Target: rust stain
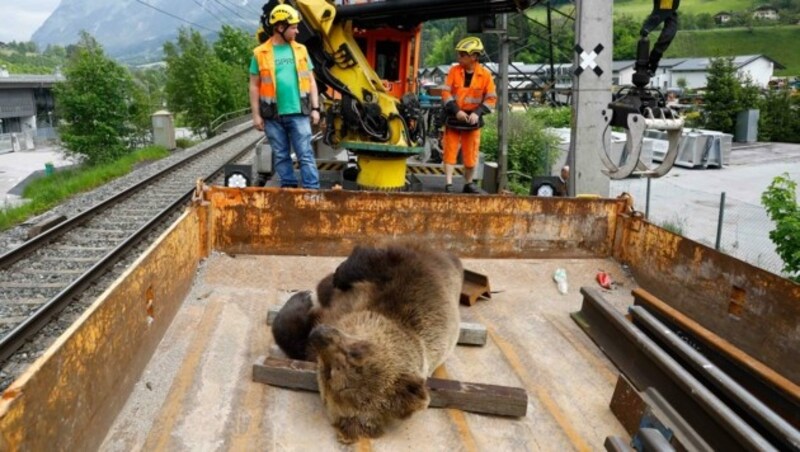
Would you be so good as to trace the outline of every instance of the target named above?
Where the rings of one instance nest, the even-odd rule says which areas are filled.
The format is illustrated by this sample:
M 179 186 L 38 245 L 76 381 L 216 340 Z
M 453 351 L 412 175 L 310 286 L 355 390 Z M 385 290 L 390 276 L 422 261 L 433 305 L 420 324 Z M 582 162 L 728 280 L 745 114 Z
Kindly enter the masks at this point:
M 207 348 L 222 311 L 223 303 L 211 299 L 200 322 L 196 327 L 194 336 L 191 345 L 170 389 L 168 397 L 161 409 L 158 417 L 154 422 L 146 440 L 143 450 L 168 450 L 172 433 L 184 406 L 184 403 L 193 384 L 202 358 Z
M 628 264 L 638 284 L 690 318 L 695 319 L 705 328 L 728 341 L 752 356 L 758 356 L 763 362 L 791 380 L 800 382 L 800 362 L 796 358 L 796 351 L 800 346 L 800 331 L 795 327 L 800 314 L 800 285 L 689 239 L 684 238 L 641 219 L 639 231 L 628 230 L 625 239 L 616 248 L 622 251 L 615 256 Z
M 529 197 L 486 196 L 480 197 L 449 196 L 429 193 L 377 193 L 367 192 L 283 190 L 265 189 L 243 190 L 212 186 L 210 195 L 213 242 L 219 251 L 232 253 L 338 255 L 348 253 L 347 244 L 403 235 L 447 240 L 455 251 L 466 257 L 565 257 L 608 256 L 611 251 L 614 222 L 608 218 L 615 215 L 621 201 L 611 200 L 546 199 Z M 453 223 L 452 216 L 458 216 L 464 220 Z
M 469 426 L 466 417 L 462 411 L 455 409 L 447 409 L 448 416 L 455 425 L 459 435 L 460 440 L 466 451 L 475 452 L 479 450 L 476 444 L 475 439 Z M 444 365 L 440 365 L 433 373 L 434 377 L 442 379 L 450 379 L 449 375 L 445 369 Z
M 486 325 L 488 334 L 501 351 L 506 360 L 520 379 L 529 390 L 533 392 L 555 421 L 572 444 L 576 450 L 583 451 L 590 451 L 591 447 L 570 422 L 568 418 L 551 396 L 549 391 L 540 385 L 534 383 L 534 379 L 528 372 L 512 344 L 507 341 L 495 333 L 495 328 L 482 316 L 476 312 L 477 316 L 481 318 L 482 323 Z
M 145 365 L 191 284 L 198 258 L 196 223 L 192 223 L 192 213 L 186 212 L 88 309 L 15 383 L 14 389 L 21 391 L 21 397 L 0 400 L 0 427 L 9 447 L 1 450 L 15 450 L 21 447 L 36 450 L 52 448 L 53 443 L 66 450 L 92 450 L 98 447 Z M 146 312 L 142 306 L 143 290 L 151 284 L 154 290 L 156 321 L 148 323 Z M 168 273 L 172 276 L 164 281 L 163 275 Z
M 2 399 L 5 400 L 9 400 L 14 399 L 20 395 L 22 391 L 17 388 L 9 388 L 2 393 Z

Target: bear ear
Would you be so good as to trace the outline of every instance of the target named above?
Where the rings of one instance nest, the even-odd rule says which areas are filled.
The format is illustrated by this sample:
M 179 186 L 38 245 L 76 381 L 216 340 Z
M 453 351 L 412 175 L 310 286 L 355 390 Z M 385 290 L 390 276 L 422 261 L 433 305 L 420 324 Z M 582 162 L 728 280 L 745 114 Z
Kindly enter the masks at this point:
M 373 351 L 373 345 L 366 341 L 357 341 L 348 345 L 346 350 L 348 358 L 348 361 L 355 365 L 362 365 L 368 357 L 372 355 Z
M 330 306 L 334 291 L 334 286 L 333 282 L 334 274 L 330 273 L 319 282 L 316 289 L 317 295 L 317 300 L 320 306 L 325 307 Z
M 415 375 L 404 373 L 399 376 L 395 383 L 396 391 L 395 404 L 395 413 L 400 419 L 407 418 L 416 411 L 427 408 L 430 400 L 428 390 L 425 383 L 425 379 Z

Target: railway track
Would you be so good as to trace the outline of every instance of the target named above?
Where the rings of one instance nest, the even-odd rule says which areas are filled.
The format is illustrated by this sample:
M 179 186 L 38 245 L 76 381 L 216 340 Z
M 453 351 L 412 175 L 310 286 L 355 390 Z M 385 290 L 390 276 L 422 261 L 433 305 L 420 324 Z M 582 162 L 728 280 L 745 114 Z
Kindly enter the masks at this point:
M 140 248 L 144 239 L 170 222 L 190 200 L 198 178 L 210 183 L 218 182 L 225 165 L 245 158 L 262 135 L 247 125 L 236 128 L 199 146 L 197 151 L 98 204 L 90 207 L 47 231 L 0 255 L 0 369 L 26 342 L 30 341 L 60 312 L 81 297 L 84 291 L 113 270 L 133 249 Z M 4 389 L 6 382 L 0 381 L 0 390 Z

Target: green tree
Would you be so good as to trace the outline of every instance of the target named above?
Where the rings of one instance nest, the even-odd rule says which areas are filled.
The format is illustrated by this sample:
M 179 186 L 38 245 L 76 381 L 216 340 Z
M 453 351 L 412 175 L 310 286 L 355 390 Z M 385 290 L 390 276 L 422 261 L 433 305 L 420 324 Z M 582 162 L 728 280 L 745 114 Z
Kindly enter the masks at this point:
M 705 97 L 705 106 L 704 119 L 707 128 L 732 134 L 734 128 L 736 115 L 738 111 L 737 92 L 739 84 L 733 64 L 733 58 L 716 58 L 711 60 L 707 82 L 707 91 Z
M 454 49 L 461 33 L 457 28 L 453 28 L 452 30 L 444 34 L 440 39 L 436 41 L 428 55 L 426 55 L 424 61 L 426 66 L 434 66 L 452 63 L 455 59 L 455 54 Z
M 217 40 L 214 44 L 214 52 L 221 61 L 234 67 L 242 67 L 247 69 L 253 56 L 253 50 L 258 44 L 253 36 L 244 30 L 227 25 L 223 25 Z
M 632 18 L 631 16 L 625 15 L 614 19 L 613 36 L 614 47 L 613 52 L 614 59 L 618 60 L 627 59 L 635 59 L 636 57 L 638 42 L 640 38 L 639 31 L 641 27 L 640 21 Z
M 144 92 L 146 100 L 145 101 L 152 113 L 166 106 L 166 95 L 165 91 L 166 79 L 166 69 L 163 67 L 153 67 L 149 68 L 133 70 L 132 73 L 136 83 Z
M 768 91 L 760 104 L 759 135 L 759 141 L 770 141 L 800 143 L 800 99 L 793 97 L 788 89 Z
M 67 55 L 64 47 L 57 45 L 48 45 L 43 53 L 44 56 L 53 58 L 58 59 L 66 59 Z
M 748 72 L 738 87 L 736 95 L 738 110 L 741 111 L 751 109 L 757 109 L 759 105 L 761 92 L 758 84 L 757 86 Z
M 249 106 L 249 100 L 247 88 L 249 81 L 249 68 L 251 60 L 253 56 L 253 49 L 258 45 L 255 36 L 241 29 L 223 25 L 222 29 L 217 40 L 214 45 L 214 51 L 217 56 L 224 64 L 228 66 L 229 75 L 237 87 L 244 87 L 241 89 L 237 89 L 234 94 L 235 109 L 242 109 Z
M 800 209 L 798 205 L 796 196 L 797 184 L 789 178 L 789 174 L 785 173 L 781 176 L 777 176 L 762 195 L 762 203 L 765 207 L 776 227 L 769 234 L 770 238 L 776 246 L 776 251 L 785 263 L 783 269 L 795 282 L 800 282 Z
M 60 135 L 68 153 L 83 157 L 86 163 L 90 165 L 111 161 L 128 152 L 128 140 L 133 130 L 131 112 L 135 107 L 132 78 L 126 69 L 107 57 L 102 48 L 92 36 L 83 30 L 80 36 L 80 40 L 73 55 L 64 68 L 65 82 L 55 86 L 56 106 L 57 112 L 63 123 L 60 129 Z
M 222 62 L 200 33 L 182 27 L 176 43 L 170 42 L 165 43 L 164 50 L 167 67 L 166 93 L 169 106 L 174 113 L 182 113 L 195 133 L 210 136 L 213 132 L 211 128 L 213 120 L 224 114 L 245 107 L 248 87 L 239 78 L 230 76 L 230 67 Z

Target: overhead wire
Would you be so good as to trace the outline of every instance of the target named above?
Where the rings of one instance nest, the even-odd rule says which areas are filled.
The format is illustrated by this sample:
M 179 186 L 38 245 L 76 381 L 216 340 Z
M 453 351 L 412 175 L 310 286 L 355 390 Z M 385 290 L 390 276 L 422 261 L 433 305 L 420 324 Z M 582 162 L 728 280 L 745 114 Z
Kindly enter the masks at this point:
M 255 14 L 256 19 L 250 19 L 243 17 L 238 14 L 236 15 L 238 16 L 245 20 L 249 22 L 253 21 L 257 22 L 257 18 L 261 15 L 261 12 L 256 12 L 247 8 L 237 5 L 233 2 L 230 0 L 224 0 L 226 4 L 227 3 L 243 11 L 247 14 L 250 15 Z M 218 0 L 214 0 L 218 2 L 220 1 Z
M 249 24 L 255 21 L 253 20 L 255 19 L 249 19 L 242 16 L 239 13 L 227 6 L 219 0 L 214 0 L 215 2 L 244 21 L 245 22 Z
M 161 13 L 171 17 L 177 20 L 187 23 L 196 27 L 202 29 L 212 32 L 216 31 L 209 28 L 195 23 L 182 18 L 178 16 L 163 10 L 155 6 L 145 2 L 142 0 L 135 0 L 139 3 L 146 6 L 151 8 Z
M 243 0 L 242 3 L 243 6 L 238 6 L 244 10 L 248 11 L 249 13 L 253 13 L 260 16 L 262 12 L 261 7 L 257 6 L 256 5 L 256 9 L 252 9 L 243 5 L 248 5 L 249 7 L 249 1 L 247 0 Z
M 213 12 L 207 8 L 197 0 L 193 0 L 195 4 L 196 4 L 222 24 L 226 26 L 227 22 L 218 16 Z

